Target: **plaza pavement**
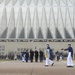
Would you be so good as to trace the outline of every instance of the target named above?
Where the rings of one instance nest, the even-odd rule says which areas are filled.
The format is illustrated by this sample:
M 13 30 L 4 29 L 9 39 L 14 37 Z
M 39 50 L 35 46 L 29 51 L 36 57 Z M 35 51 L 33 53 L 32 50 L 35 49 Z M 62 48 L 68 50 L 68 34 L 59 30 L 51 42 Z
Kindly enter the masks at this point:
M 74 67 L 72 68 L 67 68 L 66 65 L 66 61 L 57 61 L 59 62 L 55 61 L 54 60 L 55 63 L 53 67 L 49 65 L 48 67 L 45 67 L 45 60 L 43 63 L 37 62 L 39 63 L 32 62 L 34 63 L 27 62 L 29 63 L 24 62 L 24 63 L 20 61 L 16 60 L 18 61 L 4 61 L 0 62 L 0 75 L 75 75 L 75 60 L 74 63 Z

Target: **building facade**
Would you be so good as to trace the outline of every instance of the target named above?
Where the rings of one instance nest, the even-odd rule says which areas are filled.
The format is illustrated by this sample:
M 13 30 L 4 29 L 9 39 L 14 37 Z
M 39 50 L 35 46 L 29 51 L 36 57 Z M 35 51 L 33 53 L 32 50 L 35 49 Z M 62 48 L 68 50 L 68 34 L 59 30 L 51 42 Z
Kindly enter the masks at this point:
M 0 39 L 75 39 L 75 0 L 0 0 Z

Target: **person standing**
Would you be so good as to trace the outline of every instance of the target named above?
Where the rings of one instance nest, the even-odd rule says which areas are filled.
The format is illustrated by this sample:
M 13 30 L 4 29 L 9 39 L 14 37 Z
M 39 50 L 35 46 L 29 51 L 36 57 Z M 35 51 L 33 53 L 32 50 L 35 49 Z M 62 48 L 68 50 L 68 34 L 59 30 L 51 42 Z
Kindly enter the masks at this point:
M 26 62 L 28 62 L 29 54 L 27 49 L 25 54 Z
M 60 56 L 59 51 L 55 51 L 57 52 L 55 53 L 57 58 L 57 60 L 58 62 L 60 58 L 59 54 Z
M 30 53 L 30 59 L 32 63 L 33 61 L 34 53 L 31 48 Z
M 42 50 L 39 51 L 40 62 L 43 62 L 43 58 L 44 54 Z
M 21 53 L 22 58 L 22 62 L 25 62 L 25 52 L 23 50 Z
M 63 50 L 67 51 L 68 49 L 68 53 L 67 62 L 67 67 L 73 67 L 74 66 L 73 63 L 72 59 L 73 55 L 73 47 L 72 49 L 71 44 L 68 44 L 68 48 L 66 49 L 60 49 Z
M 35 50 L 35 62 L 38 62 L 38 52 L 39 51 Z

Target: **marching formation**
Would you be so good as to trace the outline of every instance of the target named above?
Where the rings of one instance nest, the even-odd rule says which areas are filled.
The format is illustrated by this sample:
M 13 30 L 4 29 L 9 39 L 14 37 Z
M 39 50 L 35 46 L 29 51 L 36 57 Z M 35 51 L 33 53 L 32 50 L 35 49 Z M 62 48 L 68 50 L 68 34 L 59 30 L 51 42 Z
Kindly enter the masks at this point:
M 47 48 L 43 51 L 44 50 L 40 50 L 38 53 L 37 49 L 34 51 L 31 49 L 29 53 L 28 50 L 24 51 L 21 52 L 22 60 L 24 63 L 25 61 L 28 62 L 30 56 L 30 60 L 32 63 L 35 56 L 35 62 L 38 62 L 39 59 L 41 63 L 42 61 L 43 63 L 44 57 L 45 55 L 45 66 L 49 66 L 49 63 L 52 67 L 54 65 L 53 58 L 53 49 L 51 49 L 49 44 L 47 44 Z M 68 51 L 67 63 L 67 67 L 74 67 L 72 59 L 73 57 L 73 47 L 72 49 L 71 44 L 68 44 L 68 48 L 64 49 L 63 47 L 61 50 Z M 62 57 L 60 56 L 61 61 L 62 59 Z

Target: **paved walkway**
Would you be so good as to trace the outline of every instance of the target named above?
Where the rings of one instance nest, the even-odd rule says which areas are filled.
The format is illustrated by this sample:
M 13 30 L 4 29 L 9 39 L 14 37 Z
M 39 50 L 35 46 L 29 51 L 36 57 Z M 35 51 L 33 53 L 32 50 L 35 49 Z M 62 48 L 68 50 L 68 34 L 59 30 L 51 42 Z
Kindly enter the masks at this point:
M 72 68 L 67 68 L 66 65 L 66 61 L 59 62 L 55 62 L 54 66 L 52 68 L 49 64 L 49 67 L 45 67 L 45 62 L 41 63 L 37 63 L 33 62 L 35 63 L 29 63 L 31 62 L 28 63 L 24 62 L 24 63 L 20 61 L 3 61 L 5 62 L 0 62 L 0 75 L 75 75 L 75 66 Z

